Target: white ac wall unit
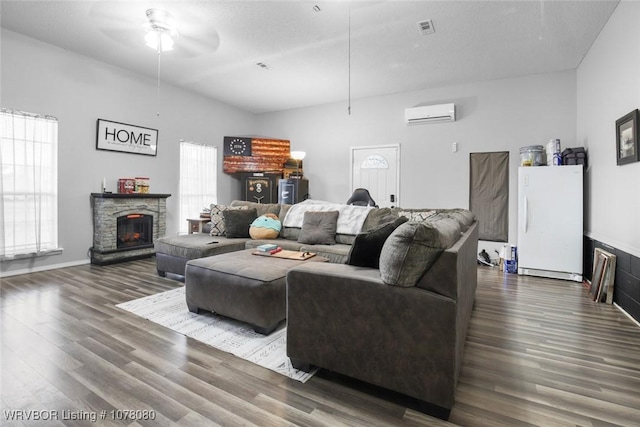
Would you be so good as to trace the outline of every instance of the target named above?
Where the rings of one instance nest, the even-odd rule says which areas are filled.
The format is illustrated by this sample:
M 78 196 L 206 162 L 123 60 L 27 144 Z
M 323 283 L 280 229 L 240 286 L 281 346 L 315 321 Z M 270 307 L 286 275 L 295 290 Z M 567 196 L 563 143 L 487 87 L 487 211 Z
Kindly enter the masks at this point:
M 430 123 L 448 121 L 455 121 L 455 104 L 451 103 L 447 104 L 443 104 L 410 108 L 405 109 L 405 121 L 408 125 Z

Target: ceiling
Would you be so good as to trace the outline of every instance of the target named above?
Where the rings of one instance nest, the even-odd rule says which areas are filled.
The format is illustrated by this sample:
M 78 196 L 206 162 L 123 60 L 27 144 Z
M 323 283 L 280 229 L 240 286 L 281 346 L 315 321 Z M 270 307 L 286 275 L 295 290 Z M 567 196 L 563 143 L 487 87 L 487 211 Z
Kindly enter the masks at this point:
M 261 113 L 335 102 L 342 102 L 372 96 L 450 85 L 573 69 L 577 67 L 615 8 L 618 1 L 348 1 L 215 1 L 211 0 L 155 1 L 1 1 L 1 27 L 116 66 L 157 79 L 157 53 L 144 44 L 145 11 L 152 7 L 165 9 L 174 16 L 179 34 L 174 50 L 161 55 L 161 84 L 169 83 L 254 113 Z M 431 19 L 436 33 L 425 35 L 420 34 L 417 22 Z M 270 68 L 262 69 L 257 63 L 265 64 Z M 313 11 L 316 4 L 321 12 Z

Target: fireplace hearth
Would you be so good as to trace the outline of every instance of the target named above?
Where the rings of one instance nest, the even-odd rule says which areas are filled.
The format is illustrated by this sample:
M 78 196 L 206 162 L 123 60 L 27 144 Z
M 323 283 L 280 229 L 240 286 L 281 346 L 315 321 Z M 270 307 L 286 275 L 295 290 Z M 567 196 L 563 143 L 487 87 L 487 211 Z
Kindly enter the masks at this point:
M 154 240 L 166 235 L 166 199 L 171 196 L 167 194 L 129 194 L 91 193 L 91 199 L 93 210 L 94 228 L 93 245 L 90 251 L 92 264 L 103 265 L 151 256 L 155 255 Z

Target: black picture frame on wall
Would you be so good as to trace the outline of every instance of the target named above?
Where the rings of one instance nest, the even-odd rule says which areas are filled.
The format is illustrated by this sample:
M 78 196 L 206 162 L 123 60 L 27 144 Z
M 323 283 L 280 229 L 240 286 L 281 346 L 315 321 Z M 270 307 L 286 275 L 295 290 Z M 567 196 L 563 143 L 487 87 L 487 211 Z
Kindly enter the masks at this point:
M 616 120 L 616 151 L 617 165 L 622 165 L 630 163 L 637 162 L 640 158 L 638 147 L 638 128 L 639 110 L 637 109 Z
M 96 149 L 110 151 L 118 151 L 127 153 L 153 156 L 157 156 L 158 130 L 124 123 L 101 119 L 97 119 L 97 126 Z

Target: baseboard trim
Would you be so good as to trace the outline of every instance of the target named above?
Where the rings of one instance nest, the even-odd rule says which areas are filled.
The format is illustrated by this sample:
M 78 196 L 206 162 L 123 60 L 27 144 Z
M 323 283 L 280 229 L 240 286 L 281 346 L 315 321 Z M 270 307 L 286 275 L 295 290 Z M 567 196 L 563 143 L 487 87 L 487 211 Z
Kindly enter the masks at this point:
M 44 266 L 37 267 L 8 271 L 0 272 L 0 278 L 20 275 L 32 273 L 63 268 L 83 265 L 90 264 L 90 260 L 88 259 L 86 260 L 75 261 L 64 263 L 55 264 Z
M 530 268 L 518 267 L 518 275 L 526 275 L 557 279 L 568 280 L 577 282 L 582 283 L 583 279 L 583 275 L 576 273 L 562 272 L 542 270 Z

